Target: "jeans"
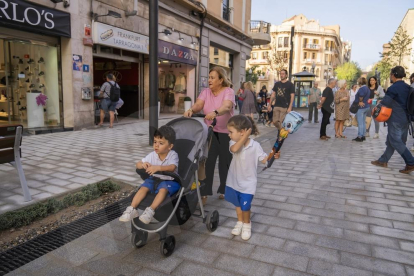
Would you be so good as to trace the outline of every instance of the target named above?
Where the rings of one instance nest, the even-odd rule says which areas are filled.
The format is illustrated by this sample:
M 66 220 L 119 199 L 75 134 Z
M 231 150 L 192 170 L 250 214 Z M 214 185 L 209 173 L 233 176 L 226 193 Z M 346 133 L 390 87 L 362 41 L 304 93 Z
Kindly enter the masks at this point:
M 393 154 L 395 150 L 401 155 L 407 165 L 414 165 L 414 158 L 406 146 L 407 137 L 408 133 L 408 124 L 403 124 L 395 122 L 390 122 L 392 123 L 388 123 L 388 131 L 386 143 L 386 149 L 384 154 L 377 160 L 384 163 L 388 163 Z
M 366 126 L 366 120 L 367 114 L 370 110 L 370 108 L 366 107 L 367 108 L 359 109 L 356 114 L 358 125 L 358 137 L 363 137 L 365 136 Z
M 375 133 L 377 134 L 379 133 L 379 129 L 380 125 L 378 121 L 377 121 L 372 118 L 371 124 L 370 125 L 366 131 L 367 132 L 369 133 L 369 131 L 373 121 L 374 121 L 375 127 Z M 376 106 L 372 105 L 371 104 L 370 111 L 367 115 L 367 117 L 372 117 L 372 112 L 373 108 L 376 108 L 374 107 Z
M 314 115 L 314 122 L 316 123 L 318 120 L 318 114 L 317 103 L 316 102 L 312 103 L 309 103 L 309 112 L 308 119 L 310 123 L 312 120 L 312 111 Z
M 329 121 L 331 114 L 323 108 L 321 108 L 322 114 L 323 115 L 321 124 L 320 133 L 320 137 L 326 136 L 326 128 L 329 123 L 330 123 Z
M 243 101 L 242 100 L 238 100 L 239 113 L 241 114 L 242 107 L 243 105 Z

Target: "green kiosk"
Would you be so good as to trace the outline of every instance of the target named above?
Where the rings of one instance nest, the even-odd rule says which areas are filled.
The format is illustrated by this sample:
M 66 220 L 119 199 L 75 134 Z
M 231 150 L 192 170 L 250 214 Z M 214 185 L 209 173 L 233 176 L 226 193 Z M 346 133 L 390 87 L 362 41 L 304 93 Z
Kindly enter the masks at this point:
M 304 107 L 302 108 L 308 107 L 308 97 L 310 90 L 311 86 L 312 87 L 315 80 L 315 75 L 312 73 L 305 70 L 305 71 L 300 72 L 295 74 L 293 74 L 294 81 L 295 95 L 295 99 L 293 105 L 293 107 Z

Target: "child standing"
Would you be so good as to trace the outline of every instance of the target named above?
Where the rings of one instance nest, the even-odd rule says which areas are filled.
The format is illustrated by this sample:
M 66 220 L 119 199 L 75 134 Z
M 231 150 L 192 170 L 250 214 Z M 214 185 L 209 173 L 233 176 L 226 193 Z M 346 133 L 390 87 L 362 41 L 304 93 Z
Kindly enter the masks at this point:
M 258 132 L 257 127 L 252 118 L 242 115 L 238 115 L 231 118 L 228 122 L 227 127 L 229 131 L 230 143 L 230 152 L 234 155 L 230 165 L 226 184 L 225 195 L 225 199 L 235 205 L 238 221 L 231 233 L 234 235 L 241 235 L 242 240 L 248 240 L 251 236 L 251 229 L 250 214 L 251 204 L 256 190 L 257 182 L 257 169 L 259 160 L 264 164 L 267 162 L 267 155 L 263 150 L 259 143 L 248 137 L 252 134 L 257 136 Z M 279 158 L 280 153 L 276 153 L 274 158 Z
M 150 176 L 150 177 L 146 179 L 134 197 L 131 206 L 127 207 L 123 214 L 118 220 L 125 222 L 131 221 L 134 218 L 138 217 L 138 212 L 136 209 L 149 192 L 157 194 L 151 206 L 146 208 L 143 214 L 139 216 L 139 220 L 146 224 L 150 223 L 158 206 L 163 202 L 166 197 L 174 195 L 180 188 L 180 184 L 174 181 L 172 177 L 155 174 L 153 174 L 160 171 L 173 172 L 178 174 L 178 168 L 179 158 L 177 153 L 172 150 L 176 137 L 174 129 L 169 126 L 163 126 L 155 131 L 153 147 L 154 151 L 149 154 L 135 165 L 137 169 L 145 169 Z M 154 176 L 165 181 L 159 183 L 158 187 L 154 191 Z

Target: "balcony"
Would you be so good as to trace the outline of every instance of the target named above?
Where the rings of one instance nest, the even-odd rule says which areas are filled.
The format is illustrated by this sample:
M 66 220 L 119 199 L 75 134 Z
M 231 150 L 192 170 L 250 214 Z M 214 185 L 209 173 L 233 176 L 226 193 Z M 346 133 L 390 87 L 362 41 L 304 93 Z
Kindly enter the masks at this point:
M 249 36 L 251 36 L 254 41 L 254 45 L 263 45 L 268 44 L 271 42 L 270 29 L 270 25 L 272 24 L 262 21 L 252 21 L 254 20 L 250 21 L 249 32 Z
M 318 59 L 319 60 L 313 59 L 303 59 L 302 63 L 307 64 L 314 64 L 312 63 L 316 64 L 320 64 L 322 62 Z
M 309 50 L 315 50 L 319 51 L 321 47 L 319 46 L 321 45 L 315 44 L 305 44 L 303 48 Z

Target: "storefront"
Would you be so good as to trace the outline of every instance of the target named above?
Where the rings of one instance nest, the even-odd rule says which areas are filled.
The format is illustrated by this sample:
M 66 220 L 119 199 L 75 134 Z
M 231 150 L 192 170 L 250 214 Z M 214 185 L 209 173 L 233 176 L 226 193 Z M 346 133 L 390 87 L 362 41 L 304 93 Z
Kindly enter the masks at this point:
M 95 22 L 93 26 L 94 45 L 93 54 L 93 69 L 94 91 L 98 92 L 103 83 L 106 82 L 106 75 L 110 73 L 114 75 L 121 89 L 121 98 L 125 103 L 117 112 L 120 117 L 143 118 L 144 101 L 143 84 L 143 61 L 149 50 L 148 46 L 149 44 L 148 36 L 146 36 L 99 22 Z M 95 103 L 95 116 L 99 115 L 98 105 Z
M 24 128 L 37 129 L 62 128 L 63 124 L 62 84 L 60 42 L 60 37 L 71 37 L 70 14 L 21 0 L 14 0 L 13 3 L 1 1 L 0 16 L 0 118 L 0 124 L 22 124 Z
M 301 72 L 293 75 L 294 79 L 295 95 L 295 99 L 293 105 L 293 107 L 308 107 L 308 96 L 315 80 L 315 75 L 312 73 L 305 71 Z
M 184 102 L 186 97 L 191 98 L 191 102 L 194 103 L 196 73 L 197 57 L 198 53 L 196 50 L 185 47 L 161 40 L 158 41 L 159 71 L 159 91 L 160 109 L 161 113 L 185 113 Z

